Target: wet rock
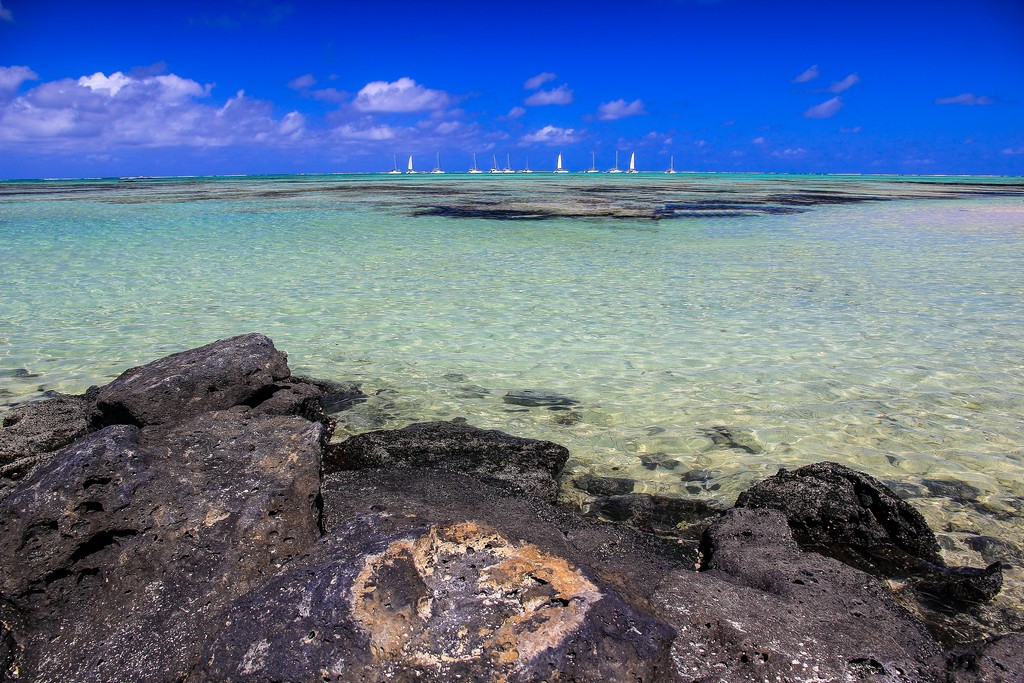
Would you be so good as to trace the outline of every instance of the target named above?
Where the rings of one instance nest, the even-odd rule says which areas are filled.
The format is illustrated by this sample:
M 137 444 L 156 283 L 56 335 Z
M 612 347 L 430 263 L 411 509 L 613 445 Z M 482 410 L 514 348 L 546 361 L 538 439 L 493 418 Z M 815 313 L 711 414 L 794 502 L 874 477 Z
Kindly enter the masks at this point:
M 272 394 L 274 383 L 290 376 L 286 354 L 276 350 L 271 340 L 263 335 L 254 333 L 234 337 L 162 358 L 146 365 L 130 369 L 98 391 L 96 398 L 97 413 L 94 420 L 97 427 L 114 424 L 155 425 L 180 420 L 212 410 L 222 410 L 243 404 L 255 405 Z
M 17 460 L 58 450 L 90 431 L 89 419 L 92 408 L 91 394 L 86 396 L 61 395 L 47 400 L 18 405 L 3 415 L 0 425 L 0 466 Z
M 751 430 L 727 427 L 720 425 L 698 430 L 702 435 L 712 440 L 715 445 L 724 449 L 737 449 L 752 454 L 760 454 L 764 452 L 764 447 L 756 438 Z
M 920 565 L 921 560 L 937 565 L 942 564 L 935 536 L 921 514 L 874 478 L 836 463 L 821 462 L 790 471 L 784 470 L 741 493 L 736 502 L 737 507 L 778 509 L 785 513 L 794 538 L 802 548 L 830 556 L 879 576 L 903 575 Z
M 557 477 L 569 457 L 568 449 L 550 442 L 516 437 L 494 430 L 482 430 L 463 423 L 449 422 L 431 422 L 411 425 L 403 429 L 375 431 L 351 437 L 342 443 L 329 446 L 324 464 L 325 471 L 346 470 L 382 467 L 420 467 L 470 474 L 484 481 L 512 487 L 545 500 L 554 501 L 558 491 Z
M 327 414 L 334 414 L 347 410 L 356 405 L 368 400 L 369 396 L 362 391 L 360 382 L 337 382 L 306 378 L 301 378 L 305 381 L 311 382 L 324 389 L 325 393 L 320 402 L 323 409 Z
M 949 660 L 949 683 L 1011 683 L 1019 680 L 1024 668 L 1024 634 L 1012 633 L 992 638 L 969 648 L 961 648 L 951 653 Z
M 546 407 L 576 405 L 580 402 L 568 396 L 551 391 L 528 389 L 515 389 L 508 392 L 502 397 L 505 403 L 530 407 Z
M 648 494 L 632 493 L 612 496 L 597 501 L 590 505 L 589 513 L 607 521 L 623 523 L 646 532 L 684 538 L 697 538 L 708 522 L 722 513 L 722 509 L 699 499 L 673 498 Z
M 973 536 L 965 539 L 965 545 L 981 555 L 985 562 L 990 563 L 998 562 L 1024 568 L 1024 552 L 1015 544 L 990 536 Z
M 970 604 L 992 600 L 1002 590 L 1002 562 L 995 562 L 984 568 L 960 567 L 927 567 L 919 572 L 919 576 L 913 579 L 912 584 L 921 595 L 930 600 L 937 601 L 941 607 L 948 608 L 951 601 Z
M 598 496 L 611 496 L 627 494 L 632 492 L 634 484 L 633 480 L 628 478 L 602 477 L 589 475 L 585 475 L 576 479 L 573 483 L 576 488 Z
M 942 498 L 947 498 L 959 502 L 975 502 L 981 493 L 977 488 L 966 483 L 952 480 L 946 480 L 926 479 L 921 481 L 931 495 Z
M 256 415 L 240 407 L 232 411 L 207 413 L 185 422 L 143 429 L 128 425 L 112 426 L 86 436 L 56 455 L 0 503 L 0 593 L 22 608 L 27 627 L 23 643 L 25 680 L 178 680 L 190 669 L 206 639 L 222 625 L 223 613 L 235 598 L 262 583 L 318 538 L 320 426 L 295 417 Z
M 704 562 L 701 573 L 675 571 L 660 584 L 654 599 L 678 634 L 671 651 L 677 677 L 687 681 L 838 681 L 861 680 L 888 681 L 944 681 L 945 655 L 919 623 L 897 605 L 883 585 L 868 575 L 824 556 L 802 552 L 792 538 L 784 515 L 776 510 L 733 509 L 710 526 L 703 540 Z

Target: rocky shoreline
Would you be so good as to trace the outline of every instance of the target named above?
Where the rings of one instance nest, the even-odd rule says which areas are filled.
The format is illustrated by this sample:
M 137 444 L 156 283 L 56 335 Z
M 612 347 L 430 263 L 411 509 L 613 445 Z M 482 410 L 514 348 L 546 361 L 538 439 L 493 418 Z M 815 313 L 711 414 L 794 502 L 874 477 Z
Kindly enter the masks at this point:
M 734 508 L 721 511 L 693 501 L 631 493 L 629 482 L 591 477 L 575 485 L 591 495 L 588 517 L 556 501 L 568 450 L 556 444 L 480 430 L 458 420 L 363 434 L 332 444 L 332 417 L 363 397 L 357 386 L 292 376 L 285 355 L 264 335 L 248 334 L 163 358 L 77 396 L 61 396 L 11 409 L 0 426 L 0 681 L 768 681 L 1013 681 L 1024 671 L 1024 634 L 1011 632 L 979 640 L 973 631 L 953 627 L 1002 588 L 1001 564 L 972 568 L 944 566 L 935 537 L 919 513 L 877 480 L 834 463 L 819 463 L 770 477 L 742 494 Z

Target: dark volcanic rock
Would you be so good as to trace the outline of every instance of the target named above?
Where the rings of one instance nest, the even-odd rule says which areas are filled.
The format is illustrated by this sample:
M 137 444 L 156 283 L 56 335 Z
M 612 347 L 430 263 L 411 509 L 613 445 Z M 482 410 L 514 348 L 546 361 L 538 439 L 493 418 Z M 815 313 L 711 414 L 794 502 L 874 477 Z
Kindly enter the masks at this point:
M 791 537 L 784 514 L 774 510 L 733 509 L 709 528 L 703 543 L 705 571 L 698 574 L 680 571 L 667 576 L 654 597 L 677 634 L 672 653 L 677 678 L 687 681 L 850 681 L 859 680 L 912 682 L 945 680 L 945 656 L 917 620 L 896 604 L 888 591 L 873 577 L 834 560 L 800 550 Z
M 554 501 L 558 491 L 557 477 L 569 457 L 568 449 L 550 442 L 516 437 L 494 430 L 483 430 L 458 422 L 431 422 L 411 425 L 402 429 L 375 431 L 354 436 L 339 444 L 330 446 L 324 463 L 325 471 L 347 470 L 382 467 L 418 467 L 466 473 L 491 483 L 513 487 L 546 500 Z
M 570 397 L 552 391 L 528 389 L 515 389 L 506 393 L 502 398 L 505 403 L 530 407 L 549 407 L 578 405 L 578 401 Z
M 896 576 L 918 566 L 920 560 L 937 565 L 942 564 L 936 539 L 922 515 L 874 478 L 836 463 L 820 462 L 791 471 L 781 470 L 775 475 L 753 486 L 738 497 L 736 507 L 779 509 L 785 513 L 794 538 L 803 548 L 834 557 L 876 575 Z
M 288 378 L 290 374 L 285 353 L 276 350 L 271 340 L 263 335 L 253 333 L 221 340 L 211 344 L 165 357 L 143 366 L 130 369 L 109 384 L 99 389 L 96 398 L 97 413 L 95 419 L 97 426 L 116 424 L 155 425 L 183 419 L 208 411 L 226 409 L 243 404 L 254 405 L 273 393 L 274 382 Z
M 949 661 L 949 683 L 1016 683 L 1024 674 L 1024 634 L 1013 633 L 993 638 L 973 647 L 960 649 L 952 654 Z
M 672 630 L 632 608 L 580 566 L 473 520 L 437 525 L 422 519 L 375 514 L 353 519 L 321 543 L 309 557 L 239 601 L 189 680 L 386 681 L 539 681 L 555 676 L 574 681 L 654 680 L 665 673 Z
M 692 537 L 702 532 L 705 524 L 720 515 L 724 511 L 702 500 L 669 497 L 638 493 L 613 496 L 596 501 L 590 505 L 589 513 L 605 520 L 626 524 L 643 531 L 673 536 Z
M 700 430 L 701 434 L 712 440 L 715 445 L 721 448 L 741 450 L 751 454 L 760 454 L 764 452 L 763 446 L 750 430 L 728 427 L 719 425 Z
M 628 478 L 606 477 L 602 477 L 590 475 L 585 475 L 576 479 L 573 483 L 576 488 L 598 496 L 608 496 L 628 494 L 632 492 L 634 485 L 634 481 Z
M 19 608 L 28 627 L 23 642 L 26 680 L 53 681 L 179 680 L 192 665 L 206 639 L 223 624 L 222 614 L 235 598 L 267 580 L 287 560 L 318 539 L 320 426 L 298 418 L 254 415 L 244 408 L 204 414 L 183 423 L 143 429 L 127 425 L 111 426 L 79 440 L 39 468 L 32 477 L 0 503 L 0 592 Z
M 59 395 L 55 398 L 16 406 L 4 414 L 0 428 L 0 466 L 20 459 L 58 450 L 90 431 L 89 419 L 92 408 L 92 401 L 86 396 Z

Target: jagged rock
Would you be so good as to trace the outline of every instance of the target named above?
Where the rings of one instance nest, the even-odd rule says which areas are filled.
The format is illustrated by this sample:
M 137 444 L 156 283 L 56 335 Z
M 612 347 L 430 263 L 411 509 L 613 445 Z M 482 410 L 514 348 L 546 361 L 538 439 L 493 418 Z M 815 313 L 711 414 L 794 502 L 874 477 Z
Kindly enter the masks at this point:
M 530 407 L 555 407 L 576 405 L 580 402 L 568 396 L 551 391 L 528 389 L 515 389 L 507 392 L 502 398 L 505 403 Z
M 949 661 L 949 683 L 1013 683 L 1020 681 L 1024 667 L 1024 634 L 1012 633 L 992 638 L 969 648 L 961 648 L 951 654 Z
M 672 631 L 631 604 L 580 559 L 583 554 L 600 563 L 603 554 L 589 552 L 593 537 L 581 532 L 586 551 L 573 546 L 571 530 L 587 525 L 523 497 L 453 473 L 419 470 L 367 470 L 328 474 L 324 484 L 326 536 L 316 549 L 261 589 L 239 599 L 190 680 L 395 681 L 534 681 L 555 678 L 578 681 L 666 680 Z M 622 536 L 617 529 L 590 529 L 609 543 Z M 624 559 L 621 569 L 646 561 L 641 553 Z M 664 570 L 664 560 L 649 560 L 651 577 Z M 568 524 L 563 528 L 535 512 L 540 509 Z
M 1024 567 L 1024 551 L 1014 544 L 1001 539 L 989 536 L 973 536 L 965 539 L 965 544 L 970 548 L 980 554 L 986 563 L 1000 562 L 1018 567 Z
M 52 681 L 178 680 L 193 664 L 205 640 L 222 625 L 223 611 L 240 595 L 263 583 L 291 558 L 318 539 L 320 426 L 299 418 L 256 415 L 240 407 L 231 411 L 207 413 L 180 423 L 142 429 L 127 425 L 110 426 L 83 438 L 54 457 L 0 503 L 0 592 L 21 608 L 28 628 L 23 641 L 26 680 Z
M 274 383 L 290 376 L 286 355 L 275 348 L 273 342 L 264 335 L 253 333 L 226 339 L 159 359 L 146 365 L 130 369 L 97 391 L 95 421 L 96 427 L 114 424 L 155 425 L 180 420 L 209 411 L 227 409 L 237 405 L 258 403 L 272 393 Z
M 609 521 L 627 524 L 643 531 L 687 538 L 700 534 L 707 522 L 721 514 L 723 510 L 699 499 L 676 498 L 638 493 L 633 493 L 600 499 L 590 505 L 589 514 Z
M 470 474 L 486 482 L 513 487 L 546 500 L 554 501 L 558 492 L 557 478 L 569 456 L 568 450 L 554 443 L 512 436 L 496 430 L 483 430 L 458 422 L 432 422 L 411 425 L 402 429 L 374 431 L 351 437 L 343 442 L 329 447 L 324 462 L 325 471 L 347 470 L 382 467 L 418 467 Z
M 0 425 L 0 466 L 23 458 L 32 457 L 58 450 L 90 431 L 89 419 L 92 408 L 91 396 L 60 395 L 46 400 L 18 405 L 3 415 Z
M 846 681 L 859 680 L 912 682 L 945 680 L 945 655 L 916 619 L 896 604 L 888 590 L 873 577 L 834 560 L 812 553 L 802 552 L 792 538 L 784 514 L 772 509 L 733 509 L 710 527 L 703 538 L 703 572 L 674 572 L 663 581 L 654 595 L 664 617 L 678 632 L 671 652 L 677 678 L 688 681 Z
M 594 495 L 603 496 L 611 496 L 628 494 L 632 492 L 634 485 L 634 481 L 628 478 L 608 477 L 602 477 L 590 475 L 585 475 L 578 478 L 573 482 L 575 487 Z
M 873 477 L 832 462 L 820 462 L 791 471 L 784 470 L 741 493 L 736 502 L 737 507 L 778 509 L 785 513 L 794 538 L 802 548 L 828 555 L 879 576 L 898 576 L 918 566 L 920 559 L 939 566 L 942 562 L 936 538 L 921 514 Z

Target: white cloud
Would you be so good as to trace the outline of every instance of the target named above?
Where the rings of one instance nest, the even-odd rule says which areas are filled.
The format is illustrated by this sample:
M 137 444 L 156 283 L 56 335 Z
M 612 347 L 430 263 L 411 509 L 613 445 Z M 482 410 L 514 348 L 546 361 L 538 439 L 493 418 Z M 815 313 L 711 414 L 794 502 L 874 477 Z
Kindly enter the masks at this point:
M 437 125 L 435 129 L 436 132 L 441 135 L 448 135 L 460 128 L 461 123 L 457 121 L 446 121 Z
M 766 141 L 764 137 L 762 136 L 763 137 L 758 137 L 750 141 L 754 144 L 756 144 L 760 145 L 765 143 Z
M 708 144 L 706 140 L 701 139 L 694 142 L 693 144 L 698 147 L 704 147 Z
M 1006 148 L 1002 150 L 1002 153 L 1006 155 L 1024 155 L 1024 146 L 1014 148 Z
M 849 133 L 853 134 L 860 133 L 863 127 L 860 126 L 855 126 L 851 128 L 840 128 L 840 132 L 845 133 Z
M 836 114 L 844 105 L 840 97 L 836 96 L 820 104 L 811 107 L 804 112 L 803 116 L 807 118 L 815 118 L 819 119 L 830 118 Z
M 25 81 L 38 80 L 38 75 L 28 67 L 24 66 L 18 66 L 6 67 L 0 66 L 0 97 L 7 97 L 13 95 Z
M 792 79 L 792 83 L 803 83 L 808 82 L 817 78 L 821 75 L 817 65 L 813 65 L 799 75 Z
M 324 88 L 320 89 L 312 90 L 307 93 L 316 100 L 334 103 L 340 103 L 347 100 L 349 96 L 349 93 L 333 88 Z
M 13 15 L 10 10 L 3 7 L 1 2 L 0 5 L 0 21 L 13 22 Z
M 505 118 L 510 119 L 514 119 L 522 117 L 526 112 L 526 108 L 519 106 L 515 106 L 506 114 Z
M 371 126 L 363 128 L 356 127 L 352 124 L 346 124 L 338 128 L 334 128 L 334 132 L 336 136 L 349 140 L 372 141 L 390 140 L 396 137 L 397 131 L 393 127 L 385 125 Z
M 540 129 L 522 137 L 522 141 L 528 143 L 538 143 L 551 145 L 566 144 L 578 141 L 578 133 L 575 129 L 569 128 L 563 128 L 547 125 Z
M 772 152 L 772 155 L 778 158 L 798 158 L 803 156 L 807 153 L 806 149 L 798 147 L 799 148 L 787 148 L 783 150 L 779 150 Z
M 619 99 L 599 105 L 597 118 L 601 120 L 615 120 L 627 117 L 646 114 L 642 100 L 638 99 L 628 103 L 623 99 Z
M 557 74 L 549 72 L 543 72 L 526 80 L 523 85 L 524 89 L 533 90 L 538 88 L 545 83 L 557 78 Z
M 829 92 L 838 94 L 847 90 L 858 83 L 860 79 L 858 75 L 855 73 L 849 75 L 843 79 L 832 83 L 832 85 L 826 90 Z
M 529 96 L 524 102 L 527 106 L 560 105 L 567 105 L 573 103 L 573 92 L 568 86 L 563 84 L 557 88 L 550 90 L 540 90 Z
M 444 108 L 452 102 L 452 97 L 443 91 L 428 89 L 418 84 L 411 78 L 403 77 L 393 82 L 376 81 L 369 83 L 358 92 L 353 104 L 357 110 L 368 112 L 402 113 L 434 110 Z
M 971 106 L 978 106 L 991 105 L 997 103 L 994 98 L 986 96 L 977 96 L 971 93 L 963 93 L 954 97 L 940 98 L 936 99 L 935 103 L 941 105 L 948 105 L 953 104 Z
M 287 85 L 290 89 L 297 90 L 304 90 L 310 88 L 318 82 L 312 74 L 307 73 L 290 81 Z
M 87 153 L 119 147 L 223 146 L 234 144 L 289 144 L 305 133 L 305 119 L 294 111 L 279 119 L 274 117 L 272 103 L 246 98 L 241 91 L 222 106 L 202 101 L 208 98 L 213 87 L 171 74 L 138 77 L 115 72 L 109 75 L 97 73 L 79 78 L 45 82 L 8 101 L 0 103 L 0 147 L 29 143 L 38 149 L 57 149 Z M 9 69 L 3 72 L 8 84 L 27 77 L 24 70 L 14 76 Z

